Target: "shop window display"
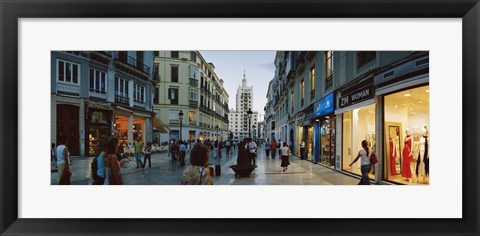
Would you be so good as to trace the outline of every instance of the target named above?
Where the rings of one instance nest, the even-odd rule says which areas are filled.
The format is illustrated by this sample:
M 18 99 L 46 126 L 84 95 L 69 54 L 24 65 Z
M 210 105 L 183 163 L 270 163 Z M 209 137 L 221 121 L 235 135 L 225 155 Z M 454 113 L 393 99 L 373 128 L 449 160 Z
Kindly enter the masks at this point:
M 375 121 L 376 117 L 375 108 L 375 104 L 366 106 L 356 109 L 350 110 L 344 113 L 343 114 L 343 134 L 342 138 L 343 146 L 342 154 L 343 158 L 343 170 L 349 172 L 361 175 L 360 162 L 358 161 L 350 167 L 349 166 L 357 156 L 358 152 L 362 149 L 361 142 L 367 139 L 370 150 L 375 150 Z M 369 178 L 374 179 L 374 167 L 369 174 Z
M 320 152 L 321 154 L 320 159 L 321 163 L 330 166 L 334 166 L 335 144 L 335 131 L 334 126 L 335 124 L 334 119 L 327 116 L 322 122 L 320 128 L 320 138 L 321 148 Z
M 429 175 L 429 156 L 428 152 L 429 138 L 428 134 L 429 120 L 429 85 L 408 89 L 390 94 L 384 97 L 385 126 L 385 158 L 384 162 L 385 178 L 390 181 L 405 184 L 427 184 Z

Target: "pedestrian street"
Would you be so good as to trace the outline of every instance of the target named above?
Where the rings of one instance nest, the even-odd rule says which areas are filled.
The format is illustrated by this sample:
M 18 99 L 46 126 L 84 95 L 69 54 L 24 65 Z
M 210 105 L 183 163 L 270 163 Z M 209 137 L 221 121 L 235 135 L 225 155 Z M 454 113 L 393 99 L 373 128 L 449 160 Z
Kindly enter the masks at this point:
M 214 185 L 357 185 L 359 181 L 359 177 L 353 177 L 305 160 L 301 160 L 296 156 L 291 156 L 290 159 L 291 164 L 285 173 L 280 166 L 281 161 L 276 154 L 276 159 L 266 159 L 263 147 L 258 148 L 256 163 L 257 167 L 249 177 L 236 177 L 233 171 L 229 166 L 236 164 L 236 159 L 238 148 L 230 155 L 226 155 L 226 150 L 222 148 L 222 157 L 218 159 L 213 158 L 212 153 L 210 156 L 210 164 L 214 165 L 221 164 L 221 175 L 212 177 Z M 187 151 L 186 161 L 186 165 L 182 167 L 176 163 L 172 163 L 167 152 L 152 155 L 152 168 L 148 168 L 148 162 L 145 168 L 136 168 L 135 157 L 130 157 L 131 161 L 128 163 L 126 168 L 121 168 L 124 185 L 179 185 L 182 177 L 183 170 L 190 164 L 189 159 L 190 153 Z M 73 157 L 71 169 L 72 174 L 71 181 L 71 185 L 92 185 L 92 180 L 90 174 L 90 163 L 93 157 L 85 158 L 77 158 Z M 51 171 L 51 185 L 57 185 L 57 172 Z

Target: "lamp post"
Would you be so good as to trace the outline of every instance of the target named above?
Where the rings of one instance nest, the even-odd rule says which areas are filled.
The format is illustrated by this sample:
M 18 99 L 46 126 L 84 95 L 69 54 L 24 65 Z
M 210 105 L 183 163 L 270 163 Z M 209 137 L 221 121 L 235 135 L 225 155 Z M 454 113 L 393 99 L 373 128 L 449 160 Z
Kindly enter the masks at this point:
M 217 142 L 218 140 L 218 135 L 219 127 L 217 124 L 215 127 L 217 133 L 216 137 L 217 135 Z
M 251 138 L 251 116 L 252 112 L 250 108 L 249 109 L 247 112 L 249 121 L 248 130 L 249 134 L 249 138 Z
M 252 126 L 253 132 L 253 137 L 255 140 L 257 136 L 256 131 L 256 126 L 254 125 Z
M 180 111 L 179 114 L 180 130 L 179 139 L 182 140 L 182 125 L 183 115 L 184 115 L 182 111 Z

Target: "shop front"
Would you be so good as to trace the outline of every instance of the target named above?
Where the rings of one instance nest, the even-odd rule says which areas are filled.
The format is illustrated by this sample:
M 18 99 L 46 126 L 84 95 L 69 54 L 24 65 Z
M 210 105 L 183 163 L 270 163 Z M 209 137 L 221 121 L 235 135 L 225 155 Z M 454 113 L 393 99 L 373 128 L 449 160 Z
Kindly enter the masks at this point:
M 429 174 L 429 128 L 430 124 L 429 103 L 429 92 L 428 55 L 400 65 L 375 77 L 375 83 L 377 86 L 376 96 L 383 99 L 383 105 L 381 108 L 384 115 L 383 134 L 383 172 L 382 179 L 386 181 L 401 184 L 428 184 Z M 385 78 L 390 74 L 398 75 Z
M 307 113 L 306 114 L 305 118 L 301 124 L 301 129 L 300 127 L 301 132 L 299 132 L 301 136 L 300 136 L 299 140 L 300 144 L 303 139 L 305 142 L 305 155 L 306 159 L 310 161 L 315 162 L 314 157 L 314 133 L 313 106 L 311 110 L 311 111 Z
M 133 142 L 139 138 L 142 142 L 146 142 L 146 117 L 150 118 L 152 114 L 145 114 L 132 111 L 125 108 L 118 107 L 115 109 L 114 130 L 114 135 L 118 138 L 119 142 L 125 145 L 129 144 L 133 144 Z M 151 122 L 151 118 L 147 120 Z
M 314 105 L 314 116 L 315 120 L 314 127 L 314 133 L 315 137 L 314 141 L 314 162 L 327 166 L 334 169 L 335 163 L 335 122 L 334 107 L 335 109 L 334 100 L 334 93 L 330 93 L 319 101 Z
M 71 156 L 80 156 L 80 147 L 79 142 L 80 138 L 79 127 L 79 120 L 80 106 L 76 105 L 66 104 L 56 104 L 56 111 L 57 112 L 56 119 L 56 124 L 57 134 L 56 141 L 61 140 L 68 143 L 67 144 Z M 55 144 L 58 145 L 58 143 Z
M 88 156 L 94 156 L 94 147 L 101 137 L 108 137 L 111 133 L 112 116 L 113 112 L 110 107 L 94 104 L 88 104 L 86 114 L 87 114 L 85 123 L 87 132 L 85 136 L 89 138 L 85 140 L 86 142 L 86 148 L 88 151 Z
M 342 150 L 337 150 L 341 152 L 341 170 L 343 171 L 352 173 L 357 175 L 361 175 L 361 166 L 360 161 L 358 161 L 350 167 L 350 163 L 357 157 L 358 153 L 362 148 L 361 142 L 367 139 L 370 150 L 375 150 L 376 146 L 375 142 L 376 120 L 376 107 L 374 99 L 374 91 L 373 78 L 370 78 L 347 88 L 339 92 L 338 97 L 338 107 L 335 113 L 338 120 L 339 118 L 338 124 L 342 126 L 341 132 L 337 136 L 337 142 L 342 142 Z M 373 167 L 371 172 L 369 175 L 371 179 L 375 178 Z

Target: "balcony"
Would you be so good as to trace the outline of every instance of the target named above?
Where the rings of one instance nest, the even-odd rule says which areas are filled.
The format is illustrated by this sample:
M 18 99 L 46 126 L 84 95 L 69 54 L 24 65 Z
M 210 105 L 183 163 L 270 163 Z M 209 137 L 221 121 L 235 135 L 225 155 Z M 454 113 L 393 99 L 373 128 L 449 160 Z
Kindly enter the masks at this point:
M 198 108 L 198 101 L 194 100 L 189 100 L 189 106 L 192 108 Z
M 90 54 L 90 59 L 93 61 L 95 61 L 105 65 L 108 65 L 110 62 L 112 58 L 112 56 L 110 52 L 102 51 L 92 51 Z
M 148 80 L 150 76 L 150 67 L 130 56 L 125 52 L 121 53 L 116 51 L 113 55 L 114 59 L 114 64 L 115 68 L 131 75 L 141 78 L 145 80 Z
M 301 102 L 301 107 L 303 107 L 304 103 L 304 99 L 302 97 Z
M 130 99 L 127 97 L 122 96 L 118 95 L 115 95 L 115 102 L 121 104 L 123 104 L 129 106 L 130 104 Z
M 196 121 L 191 120 L 190 122 L 189 120 L 189 125 L 194 126 L 196 126 Z
M 199 84 L 197 79 L 190 78 L 189 81 L 191 86 L 196 87 L 198 87 L 198 83 Z

